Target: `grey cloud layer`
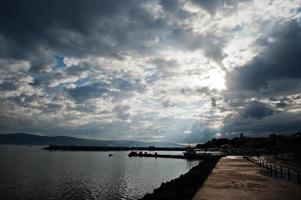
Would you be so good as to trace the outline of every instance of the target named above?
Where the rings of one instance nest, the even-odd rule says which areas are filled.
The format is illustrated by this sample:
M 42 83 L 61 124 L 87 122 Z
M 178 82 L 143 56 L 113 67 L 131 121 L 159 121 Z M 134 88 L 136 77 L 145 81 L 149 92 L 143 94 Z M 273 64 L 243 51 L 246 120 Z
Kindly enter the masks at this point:
M 239 69 L 229 73 L 228 82 L 230 88 L 240 88 L 243 90 L 248 90 L 257 91 L 262 90 L 266 92 L 280 92 L 290 90 L 282 84 L 277 83 L 284 80 L 291 81 L 290 84 L 285 85 L 288 87 L 295 87 L 294 85 L 300 81 L 301 75 L 300 61 L 301 51 L 301 26 L 297 21 L 293 20 L 292 21 L 277 25 L 275 29 L 272 33 L 264 37 L 258 39 L 256 43 L 258 44 L 263 51 L 244 66 Z M 296 87 L 295 92 L 299 92 Z
M 0 132 L 22 131 L 53 135 L 73 135 L 100 139 L 135 138 L 138 133 L 144 138 L 195 142 L 204 141 L 218 135 L 229 135 L 244 131 L 253 134 L 294 131 L 300 128 L 296 123 L 300 118 L 300 98 L 301 74 L 299 61 L 301 49 L 300 4 L 293 0 L 289 3 L 278 1 L 267 3 L 259 1 L 193 0 L 189 1 L 179 0 L 142 1 L 136 0 L 121 1 L 117 0 L 56 0 L 52 1 L 34 0 L 25 1 L 8 0 L 0 2 Z M 246 58 L 236 60 L 235 49 L 246 52 Z M 236 45 L 242 41 L 247 45 L 245 50 Z M 271 125 L 274 119 L 283 121 L 276 126 Z M 260 12 L 257 7 L 265 9 Z M 281 13 L 276 10 L 282 9 Z

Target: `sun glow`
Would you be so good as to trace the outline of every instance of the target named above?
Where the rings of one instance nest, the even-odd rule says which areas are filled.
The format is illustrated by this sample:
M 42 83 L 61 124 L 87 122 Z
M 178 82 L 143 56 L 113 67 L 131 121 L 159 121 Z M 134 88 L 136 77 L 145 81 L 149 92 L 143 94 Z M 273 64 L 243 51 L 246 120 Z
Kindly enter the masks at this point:
M 206 80 L 206 85 L 211 89 L 215 89 L 220 91 L 226 89 L 225 80 L 225 76 L 224 72 L 213 70 L 215 71 L 210 71 L 208 75 L 208 78 Z

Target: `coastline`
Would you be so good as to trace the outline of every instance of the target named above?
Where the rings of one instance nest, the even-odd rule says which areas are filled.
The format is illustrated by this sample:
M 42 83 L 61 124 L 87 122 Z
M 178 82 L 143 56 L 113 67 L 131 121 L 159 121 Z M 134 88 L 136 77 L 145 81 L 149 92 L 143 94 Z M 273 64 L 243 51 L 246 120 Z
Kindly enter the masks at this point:
M 196 166 L 192 168 L 186 173 L 177 178 L 165 183 L 162 183 L 160 187 L 156 189 L 154 189 L 153 193 L 149 193 L 144 196 L 141 200 L 147 200 L 174 199 L 183 200 L 187 199 L 192 199 L 195 194 L 210 174 L 213 169 L 221 157 L 219 156 L 213 156 L 202 161 Z

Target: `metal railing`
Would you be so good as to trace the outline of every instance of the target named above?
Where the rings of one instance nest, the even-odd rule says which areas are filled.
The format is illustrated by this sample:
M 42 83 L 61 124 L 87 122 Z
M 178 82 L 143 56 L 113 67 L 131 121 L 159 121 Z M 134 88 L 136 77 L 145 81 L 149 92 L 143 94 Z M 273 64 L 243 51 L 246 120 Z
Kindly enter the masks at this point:
M 264 167 L 269 175 L 270 176 L 278 179 L 284 179 L 294 183 L 301 184 L 301 182 L 300 171 L 293 168 L 287 167 L 282 166 L 275 163 L 269 162 L 265 160 L 261 159 L 256 159 L 249 156 L 244 156 L 245 159 L 256 164 L 261 167 Z

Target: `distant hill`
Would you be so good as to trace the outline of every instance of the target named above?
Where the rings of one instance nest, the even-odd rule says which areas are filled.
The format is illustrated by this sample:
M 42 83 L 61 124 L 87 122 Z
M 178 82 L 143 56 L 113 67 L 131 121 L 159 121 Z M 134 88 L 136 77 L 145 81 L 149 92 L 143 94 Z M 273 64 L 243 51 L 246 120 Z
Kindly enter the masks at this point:
M 84 139 L 72 137 L 64 136 L 42 136 L 23 133 L 14 133 L 12 134 L 0 134 L 0 144 L 24 145 L 67 145 L 90 146 L 101 146 L 132 147 L 137 146 L 137 141 L 125 140 L 98 140 Z M 139 141 L 139 146 L 142 147 L 154 146 L 157 147 L 184 147 L 181 145 L 176 143 L 168 142 L 149 142 Z

